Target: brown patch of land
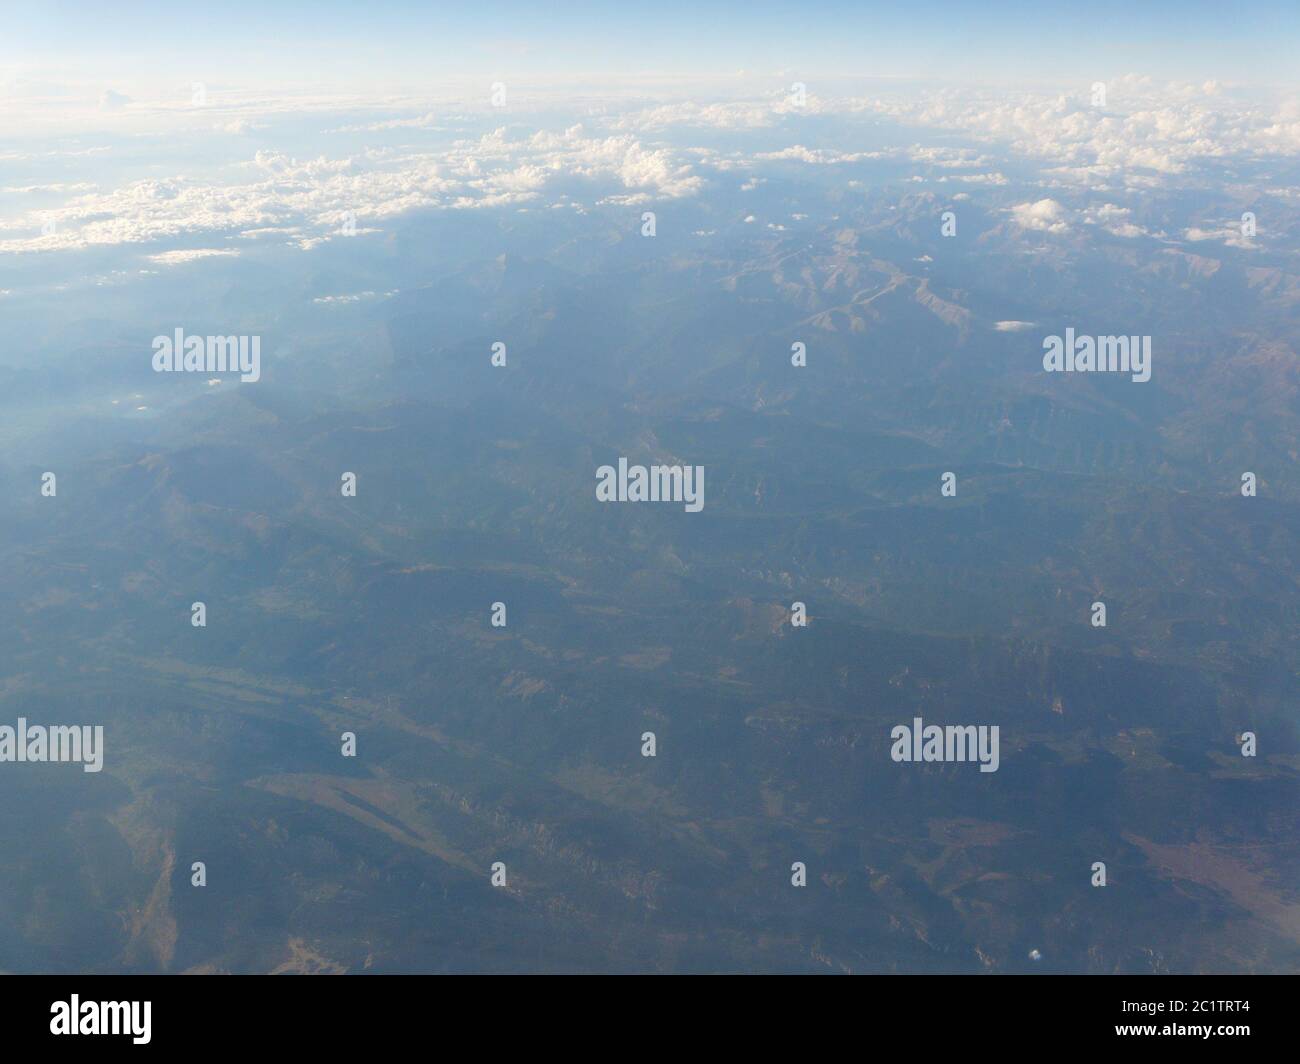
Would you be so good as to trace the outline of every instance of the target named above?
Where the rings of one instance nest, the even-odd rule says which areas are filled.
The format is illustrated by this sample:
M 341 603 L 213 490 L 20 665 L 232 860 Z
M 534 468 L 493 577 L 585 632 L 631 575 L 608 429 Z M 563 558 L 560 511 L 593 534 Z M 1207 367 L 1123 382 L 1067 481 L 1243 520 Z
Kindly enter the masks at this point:
M 1161 844 L 1126 832 L 1123 838 L 1143 851 L 1147 859 L 1164 876 L 1188 881 L 1221 892 L 1254 917 L 1272 924 L 1294 941 L 1300 941 L 1300 906 L 1282 895 L 1273 876 L 1269 875 L 1262 852 L 1258 847 L 1218 845 L 1201 840 L 1180 844 Z

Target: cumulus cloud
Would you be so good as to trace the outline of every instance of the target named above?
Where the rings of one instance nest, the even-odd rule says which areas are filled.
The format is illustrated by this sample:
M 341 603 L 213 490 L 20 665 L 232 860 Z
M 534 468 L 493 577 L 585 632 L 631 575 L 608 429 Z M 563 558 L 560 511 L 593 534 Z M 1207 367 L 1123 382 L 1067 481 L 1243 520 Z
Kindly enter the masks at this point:
M 1009 209 L 1013 219 L 1022 229 L 1041 231 L 1057 234 L 1066 232 L 1070 228 L 1066 210 L 1060 202 L 1050 198 L 1045 198 L 1032 202 L 1019 204 Z
M 1058 181 L 1085 186 L 1111 183 L 1140 189 L 1194 179 L 1197 166 L 1221 160 L 1295 154 L 1300 150 L 1300 113 L 1286 105 L 1227 94 L 1216 84 L 1161 84 L 1148 77 L 1130 75 L 1110 81 L 1107 107 L 1095 107 L 1087 96 L 1022 91 L 946 89 L 920 93 L 893 91 L 867 97 L 809 98 L 801 109 L 784 96 L 716 104 L 681 102 L 652 106 L 607 120 L 617 129 L 660 130 L 673 125 L 740 130 L 775 126 L 792 121 L 798 112 L 821 115 L 885 117 L 905 126 L 961 134 L 1019 157 L 1050 165 L 1048 170 Z M 913 161 L 949 169 L 979 169 L 986 183 L 1002 184 L 989 153 L 966 147 L 922 146 L 878 152 L 847 152 L 803 143 L 761 155 L 763 159 L 830 165 L 903 153 Z
M 1131 239 L 1146 236 L 1160 236 L 1164 234 L 1153 233 L 1144 227 L 1130 221 L 1131 209 L 1108 202 L 1088 206 L 1080 212 L 1079 217 L 1083 223 L 1097 226 L 1114 236 Z
M 280 152 L 260 151 L 243 166 L 250 178 L 242 183 L 219 184 L 189 176 L 140 180 L 106 192 L 76 196 L 59 208 L 0 222 L 0 229 L 27 229 L 26 235 L 0 240 L 0 252 L 70 249 L 95 245 L 149 242 L 202 233 L 262 234 L 279 229 L 298 229 L 297 245 L 312 248 L 338 234 L 346 221 L 366 225 L 416 209 L 469 209 L 530 204 L 552 199 L 551 192 L 570 192 L 596 202 L 633 203 L 693 196 L 703 187 L 703 178 L 673 149 L 647 146 L 630 134 L 594 137 L 578 126 L 516 138 L 499 128 L 476 139 L 458 140 L 446 151 L 423 153 L 381 148 L 343 157 L 297 158 Z
M 332 121 L 360 122 L 324 132 L 365 133 L 366 149 L 303 155 L 271 150 L 245 156 L 237 141 L 216 138 L 243 157 L 208 169 L 155 169 L 113 187 L 63 179 L 70 167 L 40 175 L 46 183 L 22 187 L 65 197 L 60 206 L 28 210 L 14 203 L 12 217 L 0 219 L 0 253 L 118 244 L 219 242 L 221 238 L 275 240 L 310 249 L 347 232 L 376 232 L 393 216 L 414 210 L 583 209 L 600 204 L 631 205 L 700 195 L 709 176 L 738 171 L 745 192 L 805 167 L 830 168 L 873 161 L 912 166 L 918 184 L 947 185 L 951 201 L 967 201 L 966 187 L 1025 231 L 1054 234 L 1091 229 L 1123 238 L 1166 237 L 1140 223 L 1160 215 L 1145 206 L 1138 221 L 1123 203 L 1183 183 L 1203 188 L 1205 166 L 1300 153 L 1300 109 L 1249 100 L 1210 84 L 1165 86 L 1137 77 L 1111 80 L 1106 108 L 1093 107 L 1085 96 L 985 90 L 887 91 L 868 97 L 792 99 L 783 91 L 745 100 L 652 102 L 617 111 L 611 102 L 588 106 L 584 124 L 535 132 L 505 127 L 458 139 L 406 136 L 411 131 L 451 132 L 472 121 L 500 121 L 486 106 L 469 116 L 456 102 L 429 100 L 262 100 L 223 93 L 223 109 L 174 108 L 166 114 L 191 116 L 196 130 L 240 133 L 266 129 L 271 144 L 277 116 L 331 108 Z M 105 128 L 153 119 L 161 111 L 108 90 L 103 103 L 127 113 L 100 119 Z M 1189 240 L 1215 239 L 1247 246 L 1233 229 L 1184 228 L 1197 217 L 1162 223 Z M 779 130 L 762 136 L 764 151 L 746 152 L 718 131 Z M 53 154 L 66 164 L 76 153 L 112 150 L 79 142 Z M 36 159 L 31 151 L 0 152 L 0 159 Z M 1294 200 L 1298 192 L 1283 187 L 1264 193 Z M 1017 193 L 1000 199 L 996 190 L 1011 185 L 1013 173 Z
M 1196 164 L 1233 157 L 1255 158 L 1270 154 L 1292 155 L 1300 150 L 1300 116 L 1286 105 L 1226 96 L 1216 86 L 1159 85 L 1148 78 L 1129 76 L 1110 82 L 1107 108 L 1093 107 L 1087 97 L 1024 92 L 977 91 L 948 89 L 916 95 L 892 94 L 869 98 L 823 101 L 823 111 L 858 112 L 887 116 L 901 123 L 963 133 L 984 142 L 997 143 L 1017 156 L 1050 162 L 1060 176 L 1090 185 L 1103 178 L 1134 184 L 1172 181 L 1190 173 Z

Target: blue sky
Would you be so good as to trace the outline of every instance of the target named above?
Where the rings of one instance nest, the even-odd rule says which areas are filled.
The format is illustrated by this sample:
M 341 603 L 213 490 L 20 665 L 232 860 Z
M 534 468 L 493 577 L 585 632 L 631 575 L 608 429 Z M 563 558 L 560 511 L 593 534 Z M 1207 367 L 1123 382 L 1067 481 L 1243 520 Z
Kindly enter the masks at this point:
M 131 81 L 193 72 L 210 80 L 235 79 L 247 84 L 320 82 L 332 86 L 437 82 L 442 77 L 505 76 L 554 80 L 573 75 L 659 73 L 720 76 L 746 71 L 1063 83 L 1134 72 L 1167 78 L 1265 83 L 1294 82 L 1300 17 L 1296 3 L 951 3 L 681 3 L 457 4 L 253 3 L 237 1 L 212 5 L 60 3 L 39 4 L 11 17 L 0 42 L 1 69 L 24 74 L 71 67 Z

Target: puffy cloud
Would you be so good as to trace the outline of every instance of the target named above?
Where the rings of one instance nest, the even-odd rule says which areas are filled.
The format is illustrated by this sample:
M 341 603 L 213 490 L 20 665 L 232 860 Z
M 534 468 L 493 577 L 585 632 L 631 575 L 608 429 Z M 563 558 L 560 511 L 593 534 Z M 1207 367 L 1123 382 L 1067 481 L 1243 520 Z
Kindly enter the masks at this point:
M 1300 106 L 1227 93 L 1217 84 L 1161 84 L 1148 77 L 1129 75 L 1108 82 L 1108 107 L 1094 107 L 1088 97 L 1018 91 L 951 89 L 923 92 L 888 91 L 871 97 L 811 98 L 799 109 L 784 95 L 709 105 L 693 102 L 667 103 L 608 119 L 613 127 L 656 130 L 675 125 L 738 130 L 794 124 L 798 111 L 825 116 L 887 118 L 905 127 L 938 129 L 996 146 L 1016 157 L 1047 165 L 1046 172 L 1062 183 L 1085 187 L 1112 185 L 1142 189 L 1196 182 L 1200 168 L 1221 160 L 1292 156 L 1300 151 Z M 756 159 L 826 165 L 900 156 L 943 169 L 978 169 L 967 181 L 1002 184 L 1003 179 L 989 153 L 970 148 L 923 146 L 854 152 L 797 143 L 788 148 L 761 153 Z M 1117 223 L 1115 228 L 1131 235 L 1133 223 Z
M 1045 198 L 1033 202 L 1019 204 L 1009 209 L 1013 219 L 1021 228 L 1058 234 L 1068 231 L 1070 227 L 1066 210 L 1060 202 L 1050 198 Z
M 614 103 L 587 106 L 586 124 L 526 133 L 506 127 L 459 138 L 406 136 L 410 130 L 449 134 L 471 122 L 502 120 L 485 106 L 468 115 L 462 102 L 402 99 L 262 100 L 223 92 L 207 109 L 131 102 L 121 115 L 101 116 L 101 125 L 127 128 L 168 115 L 203 133 L 275 130 L 276 116 L 318 110 L 355 124 L 329 131 L 363 134 L 373 148 L 305 156 L 267 150 L 207 171 L 176 168 L 171 176 L 126 180 L 114 187 L 66 178 L 74 154 L 110 150 L 70 143 L 64 152 L 0 152 L 0 161 L 57 156 L 60 170 L 23 189 L 67 197 L 58 207 L 29 210 L 14 204 L 15 215 L 0 221 L 0 252 L 49 250 L 111 244 L 206 241 L 209 234 L 288 242 L 307 249 L 332 239 L 341 231 L 375 232 L 394 216 L 413 210 L 468 210 L 498 207 L 583 209 L 598 204 L 626 205 L 699 195 L 708 175 L 740 171 L 741 189 L 752 193 L 770 175 L 880 161 L 914 165 L 918 184 L 966 186 L 1025 230 L 1058 234 L 1088 226 L 1121 238 L 1165 237 L 1135 222 L 1123 198 L 1182 184 L 1201 188 L 1207 166 L 1300 154 L 1300 108 L 1247 99 L 1213 84 L 1162 86 L 1148 79 L 1127 76 L 1108 83 L 1108 108 L 1094 107 L 1082 97 L 1014 91 L 886 91 L 868 98 L 808 98 L 801 107 L 784 91 L 746 100 L 638 102 L 618 112 Z M 742 138 L 715 135 L 760 129 L 790 133 L 762 135 L 764 152 L 736 147 Z M 1235 232 L 1191 228 L 1185 238 L 1240 241 Z M 923 129 L 942 131 L 944 144 L 909 143 Z M 1294 201 L 1297 190 L 1277 187 L 1263 193 Z M 669 145 L 654 134 L 676 126 Z M 1014 196 L 995 198 L 1015 180 Z M 239 142 L 217 138 L 229 152 Z M 958 137 L 978 146 L 953 146 Z M 1078 206 L 1089 193 L 1095 205 Z
M 644 146 L 634 135 L 591 136 L 580 126 L 515 139 L 499 128 L 475 140 L 460 140 L 441 152 L 416 153 L 379 149 L 339 158 L 320 156 L 303 160 L 279 152 L 259 151 L 244 166 L 252 180 L 222 185 L 186 177 L 139 180 L 109 191 L 75 196 L 60 207 L 0 222 L 0 228 L 26 232 L 0 241 L 0 252 L 70 249 L 94 245 L 149 242 L 202 233 L 260 234 L 293 228 L 298 247 L 311 248 L 337 235 L 346 222 L 374 223 L 416 209 L 470 209 L 533 203 L 554 190 L 586 192 L 592 201 L 634 203 L 695 195 L 704 182 L 672 149 Z
M 1152 171 L 1166 181 L 1185 174 L 1198 162 L 1236 156 L 1252 158 L 1270 154 L 1292 155 L 1300 150 L 1300 116 L 1287 105 L 1229 97 L 1214 86 L 1159 86 L 1149 79 L 1129 76 L 1109 83 L 1109 108 L 1093 107 L 1088 99 L 1036 93 L 974 92 L 966 90 L 944 90 L 918 95 L 897 95 L 824 102 L 823 109 L 851 113 L 857 111 L 887 116 L 901 123 L 963 133 L 985 142 L 999 143 L 1018 156 L 1052 162 L 1058 173 L 1092 183 L 1099 177 L 1114 178 L 1129 170 Z
M 1078 215 L 1084 223 L 1098 226 L 1112 235 L 1124 238 L 1136 238 L 1146 236 L 1162 236 L 1130 221 L 1131 209 L 1107 202 L 1102 204 L 1087 207 Z

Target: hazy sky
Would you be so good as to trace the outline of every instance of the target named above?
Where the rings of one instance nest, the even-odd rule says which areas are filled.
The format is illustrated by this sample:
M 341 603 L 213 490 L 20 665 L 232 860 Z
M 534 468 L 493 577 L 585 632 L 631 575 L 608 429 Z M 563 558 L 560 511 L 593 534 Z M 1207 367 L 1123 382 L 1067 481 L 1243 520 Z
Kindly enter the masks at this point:
M 448 80 L 507 78 L 561 81 L 576 76 L 653 74 L 724 76 L 798 74 L 803 77 L 841 75 L 1070 83 L 1137 73 L 1164 78 L 1274 84 L 1295 81 L 1300 4 L 1267 0 L 1244 5 L 1222 2 L 970 2 L 846 3 L 833 2 L 619 3 L 366 4 L 327 2 L 232 2 L 212 4 L 57 2 L 9 7 L 0 43 L 0 87 L 11 93 L 100 81 L 146 97 L 153 82 L 196 79 L 215 84 L 343 89 L 416 88 Z

